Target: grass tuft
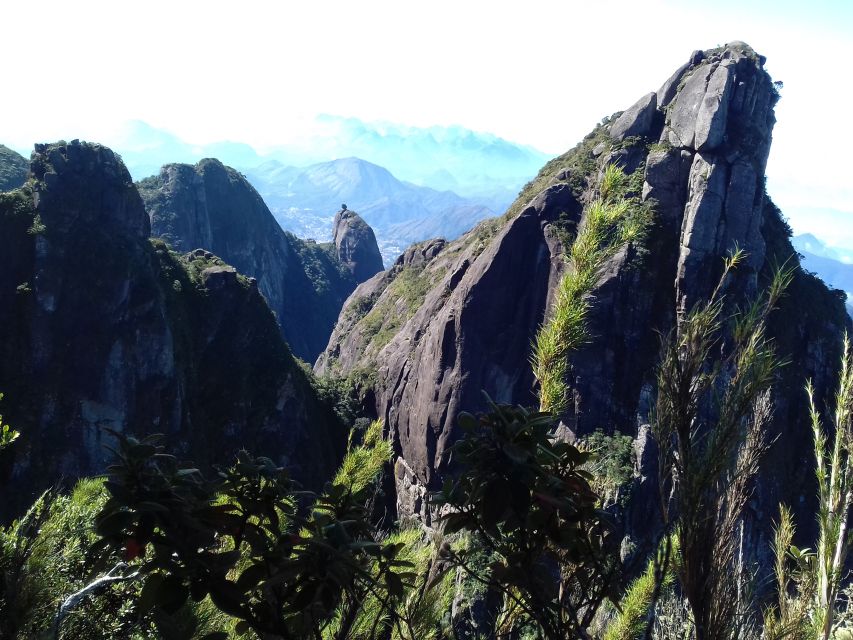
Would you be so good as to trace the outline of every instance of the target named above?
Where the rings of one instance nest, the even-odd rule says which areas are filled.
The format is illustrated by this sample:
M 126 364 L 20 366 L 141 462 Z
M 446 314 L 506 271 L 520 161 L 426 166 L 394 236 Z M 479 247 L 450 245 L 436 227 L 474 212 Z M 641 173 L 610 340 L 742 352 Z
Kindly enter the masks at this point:
M 531 362 L 539 387 L 540 407 L 542 411 L 560 413 L 566 409 L 568 394 L 567 376 L 568 366 L 567 355 L 581 346 L 587 339 L 586 320 L 591 303 L 590 297 L 606 261 L 626 244 L 640 241 L 649 226 L 652 211 L 650 205 L 628 195 L 629 179 L 621 168 L 615 165 L 609 165 L 604 169 L 600 187 L 600 197 L 587 206 L 581 227 L 568 255 L 569 267 L 559 283 L 550 318 L 540 329 L 534 340 Z

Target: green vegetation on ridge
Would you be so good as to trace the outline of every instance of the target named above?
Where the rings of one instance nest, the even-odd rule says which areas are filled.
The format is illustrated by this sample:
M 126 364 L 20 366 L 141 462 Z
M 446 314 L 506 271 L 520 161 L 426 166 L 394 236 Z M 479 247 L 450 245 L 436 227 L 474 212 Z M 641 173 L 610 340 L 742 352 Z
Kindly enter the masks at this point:
M 591 304 L 589 297 L 600 276 L 600 272 L 606 260 L 627 243 L 639 241 L 650 223 L 652 204 L 640 202 L 637 197 L 628 197 L 629 179 L 619 166 L 609 165 L 604 169 L 599 189 L 600 197 L 592 201 L 586 208 L 581 228 L 569 251 L 568 268 L 559 283 L 550 316 L 537 333 L 531 358 L 535 377 L 538 383 L 541 410 L 558 414 L 565 410 L 568 399 L 567 377 L 569 366 L 567 355 L 581 346 L 587 337 L 585 322 Z

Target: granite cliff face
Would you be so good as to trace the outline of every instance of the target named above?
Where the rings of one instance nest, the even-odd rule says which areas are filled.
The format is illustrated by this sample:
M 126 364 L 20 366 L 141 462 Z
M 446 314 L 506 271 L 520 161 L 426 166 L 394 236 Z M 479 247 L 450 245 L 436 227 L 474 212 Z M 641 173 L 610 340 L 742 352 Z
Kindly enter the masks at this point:
M 163 239 L 176 250 L 185 251 L 200 248 L 210 251 L 236 267 L 239 272 L 257 279 L 258 287 L 277 316 L 284 336 L 294 353 L 305 360 L 313 361 L 326 344 L 343 302 L 360 281 L 359 276 L 371 269 L 366 261 L 357 271 L 340 261 L 336 247 L 301 240 L 282 230 L 259 195 L 240 173 L 213 159 L 205 159 L 195 165 L 176 164 L 163 166 L 159 175 L 140 181 L 139 189 L 151 220 L 152 235 Z M 345 241 L 347 259 L 365 260 L 379 251 L 372 231 L 362 223 L 366 230 L 347 232 Z
M 379 251 L 374 232 L 360 216 L 354 212 L 344 208 L 335 214 L 333 226 L 333 242 L 335 246 L 338 260 L 349 270 L 358 283 L 364 282 L 383 269 L 382 257 Z
M 32 178 L 22 189 L 0 195 L 0 358 L 0 388 L 7 394 L 2 413 L 23 435 L 10 450 L 0 465 L 9 477 L 6 492 L 19 498 L 4 503 L 4 509 L 15 509 L 54 482 L 102 472 L 110 436 L 103 428 L 136 433 L 164 432 L 171 450 L 203 463 L 224 462 L 240 447 L 260 451 L 290 465 L 308 483 L 316 482 L 334 469 L 343 451 L 343 429 L 335 415 L 316 398 L 310 379 L 291 355 L 256 283 L 206 251 L 195 251 L 182 256 L 169 250 L 163 242 L 149 240 L 150 220 L 139 194 L 121 160 L 105 146 L 76 142 L 36 146 L 31 165 Z
M 398 455 L 395 467 L 399 512 L 429 517 L 423 498 L 427 488 L 435 488 L 449 465 L 448 448 L 454 442 L 456 414 L 484 408 L 481 389 L 497 401 L 531 404 L 536 396 L 528 362 L 531 340 L 545 317 L 556 285 L 566 265 L 565 253 L 583 219 L 583 206 L 594 197 L 602 167 L 616 162 L 628 173 L 634 194 L 655 202 L 655 225 L 642 243 L 629 244 L 608 261 L 594 290 L 589 324 L 590 342 L 571 357 L 572 406 L 563 419 L 574 432 L 618 431 L 637 436 L 655 396 L 654 379 L 661 338 L 695 302 L 707 296 L 718 278 L 726 252 L 740 246 L 750 254 L 726 292 L 733 307 L 757 294 L 778 264 L 797 265 L 793 283 L 770 325 L 779 353 L 790 360 L 775 388 L 776 415 L 771 430 L 780 437 L 769 456 L 751 509 L 766 528 L 780 501 L 807 508 L 811 499 L 810 434 L 802 385 L 810 377 L 825 398 L 833 386 L 843 331 L 850 326 L 841 296 L 801 269 L 789 239 L 790 231 L 763 188 L 778 93 L 763 66 L 765 60 L 741 42 L 693 55 L 660 89 L 602 123 L 574 149 L 546 164 L 503 218 L 485 222 L 455 242 L 421 245 L 407 252 L 393 268 L 360 286 L 347 302 L 327 348 L 315 370 L 356 377 L 364 388 L 366 401 L 387 423 Z M 637 512 L 627 528 L 641 528 L 644 515 Z
M 0 191 L 7 191 L 15 189 L 23 185 L 27 178 L 27 174 L 29 169 L 29 164 L 24 157 L 0 143 Z

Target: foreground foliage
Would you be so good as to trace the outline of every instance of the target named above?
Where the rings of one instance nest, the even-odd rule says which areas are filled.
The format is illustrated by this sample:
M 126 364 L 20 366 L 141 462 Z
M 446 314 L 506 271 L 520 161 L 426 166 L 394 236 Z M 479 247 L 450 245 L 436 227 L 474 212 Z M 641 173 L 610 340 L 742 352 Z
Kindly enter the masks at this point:
M 465 554 L 446 552 L 445 560 L 504 597 L 498 616 L 510 630 L 529 628 L 549 639 L 582 637 L 605 598 L 615 597 L 619 571 L 606 514 L 598 509 L 599 499 L 590 486 L 591 475 L 581 467 L 591 455 L 553 436 L 555 416 L 492 403 L 490 412 L 477 418 L 463 412 L 458 421 L 466 433 L 453 448 L 453 454 L 462 471 L 455 480 L 448 480 L 435 502 L 451 509 L 444 519 L 446 535 L 462 530 L 476 536 L 480 546 L 494 559 L 485 573 L 472 566 Z
M 205 478 L 200 471 L 179 464 L 150 438 L 140 440 L 118 435 L 120 445 L 106 485 L 110 497 L 95 522 L 101 546 L 109 552 L 120 552 L 144 580 L 139 606 L 142 614 L 156 609 L 172 615 L 190 599 L 198 603 L 207 598 L 221 611 L 237 619 L 236 632 L 253 631 L 262 637 L 300 638 L 318 635 L 339 615 L 337 637 L 348 638 L 361 602 L 380 585 L 384 591 L 375 625 L 383 625 L 384 610 L 404 595 L 404 583 L 412 578 L 411 563 L 398 557 L 404 545 L 380 541 L 368 519 L 365 504 L 371 478 L 345 475 L 316 495 L 297 490 L 285 471 L 270 460 L 241 454 L 232 467 L 220 470 L 215 478 Z M 387 446 L 377 434 L 382 425 L 373 426 L 359 458 L 387 457 Z
M 723 293 L 731 272 L 745 256 L 738 250 L 727 260 L 718 286 L 709 299 L 689 312 L 666 343 L 658 375 L 658 396 L 651 430 L 660 447 L 658 481 L 664 535 L 677 534 L 681 558 L 677 566 L 678 584 L 691 608 L 697 640 L 722 640 L 739 636 L 746 625 L 749 612 L 742 598 L 745 591 L 743 571 L 738 559 L 738 538 L 743 510 L 752 493 L 752 484 L 768 445 L 764 431 L 772 413 L 770 389 L 781 363 L 765 333 L 766 321 L 790 281 L 790 271 L 779 270 L 766 293 L 743 312 L 725 319 Z M 663 567 L 658 570 L 658 583 L 663 581 Z
M 766 611 L 764 618 L 766 637 L 771 640 L 786 638 L 817 638 L 827 640 L 837 634 L 844 623 L 840 598 L 849 548 L 849 519 L 853 496 L 853 379 L 853 352 L 849 339 L 845 337 L 839 385 L 835 395 L 835 407 L 828 436 L 823 417 L 816 405 L 814 388 L 810 382 L 805 386 L 810 402 L 819 508 L 817 515 L 818 535 L 816 550 L 800 549 L 793 545 L 795 525 L 791 511 L 784 505 L 780 505 L 780 516 L 774 539 L 775 567 L 778 595 L 778 603 Z M 831 437 L 832 448 L 827 448 Z
M 1 450 L 10 445 L 21 435 L 9 425 L 4 423 L 2 414 L 0 414 L 0 450 Z M 3 394 L 0 392 L 0 401 L 3 401 Z

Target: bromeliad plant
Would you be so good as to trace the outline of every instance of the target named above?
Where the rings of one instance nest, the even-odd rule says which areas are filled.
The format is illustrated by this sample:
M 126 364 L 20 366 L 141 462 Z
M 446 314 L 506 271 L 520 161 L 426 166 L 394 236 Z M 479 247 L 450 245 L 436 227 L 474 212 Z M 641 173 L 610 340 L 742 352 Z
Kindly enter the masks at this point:
M 216 477 L 208 480 L 199 470 L 183 466 L 163 451 L 156 438 L 137 439 L 116 433 L 119 445 L 105 485 L 111 496 L 96 520 L 100 548 L 108 552 L 121 551 L 128 566 L 119 571 L 134 574 L 145 581 L 138 605 L 141 613 L 175 613 L 190 599 L 198 602 L 208 597 L 219 610 L 239 620 L 235 628 L 239 634 L 251 630 L 264 640 L 318 637 L 334 621 L 334 638 L 347 638 L 361 602 L 370 594 L 381 604 L 375 628 L 382 630 L 395 623 L 394 608 L 412 577 L 411 564 L 398 558 L 402 545 L 379 541 L 364 506 L 371 483 L 340 481 L 328 484 L 320 495 L 298 491 L 286 472 L 269 459 L 241 453 L 232 467 L 220 470 Z
M 531 627 L 548 639 L 585 638 L 590 623 L 603 601 L 613 596 L 618 572 L 607 516 L 597 508 L 599 498 L 590 487 L 590 476 L 582 467 L 590 454 L 553 437 L 554 417 L 549 413 L 533 412 L 517 407 L 489 403 L 492 410 L 478 418 L 463 412 L 459 417 L 459 424 L 466 434 L 453 446 L 453 462 L 462 471 L 456 478 L 446 481 L 442 491 L 432 499 L 449 510 L 444 517 L 445 534 L 464 531 L 476 536 L 481 549 L 494 560 L 486 573 L 474 568 L 466 555 L 444 547 L 446 566 L 456 567 L 503 596 L 504 611 L 497 615 L 517 631 Z

